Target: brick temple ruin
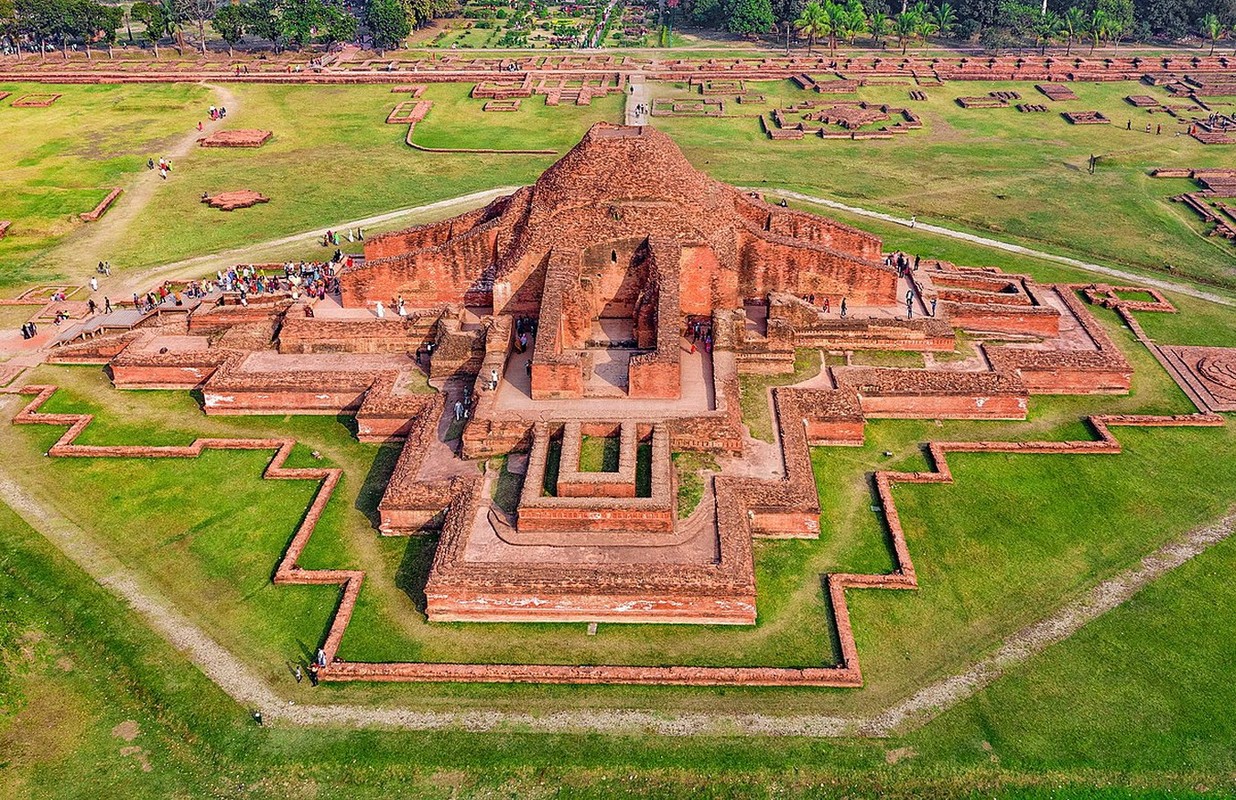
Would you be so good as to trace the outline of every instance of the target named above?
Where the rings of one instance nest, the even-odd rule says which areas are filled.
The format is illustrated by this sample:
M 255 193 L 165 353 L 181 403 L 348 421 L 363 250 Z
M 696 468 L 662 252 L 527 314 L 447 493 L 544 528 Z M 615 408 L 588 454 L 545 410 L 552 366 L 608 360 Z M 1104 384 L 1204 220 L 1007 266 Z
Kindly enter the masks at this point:
M 361 440 L 405 442 L 378 509 L 383 536 L 436 532 L 439 538 L 424 593 L 428 620 L 755 624 L 758 612 L 752 538 L 815 538 L 825 535 L 809 447 L 862 445 L 867 418 L 1024 420 L 1033 394 L 1126 394 L 1133 369 L 1086 302 L 1127 310 L 1174 311 L 1155 290 L 1040 284 L 1027 276 L 884 253 L 881 239 L 825 218 L 781 207 L 697 172 L 668 136 L 648 128 L 600 124 L 534 184 L 462 216 L 367 239 L 364 256 L 341 270 L 338 304 L 287 297 L 213 298 L 167 312 L 153 325 L 62 346 L 51 361 L 105 363 L 116 387 L 196 389 L 207 414 L 348 414 Z M 324 644 L 331 662 L 322 677 L 337 680 L 514 680 L 855 685 L 861 681 L 843 593 L 850 587 L 913 588 L 917 583 L 889 489 L 891 480 L 948 481 L 945 451 L 1118 452 L 1111 425 L 1222 424 L 1214 414 L 1236 398 L 1232 351 L 1155 351 L 1203 413 L 1181 417 L 1094 417 L 1098 441 L 934 443 L 932 473 L 877 473 L 877 492 L 893 542 L 896 569 L 889 575 L 831 575 L 827 581 L 844 663 L 819 668 L 591 667 L 344 662 L 335 658 L 364 575 L 356 570 L 304 570 L 296 562 L 339 475 L 330 470 L 286 470 L 278 457 L 267 476 L 326 480 L 275 574 L 276 583 L 341 583 L 344 596 Z M 740 407 L 740 375 L 792 374 L 798 350 L 827 355 L 819 374 L 768 393 L 775 435 L 772 444 L 751 437 Z M 675 453 L 711 453 L 717 460 L 697 505 L 681 508 Z M 72 440 L 90 420 L 36 413 L 49 387 L 25 387 L 41 394 L 18 421 L 72 425 L 51 455 L 106 455 Z M 291 447 L 286 441 L 203 440 L 190 448 L 152 449 L 148 455 L 195 455 L 204 447 Z M 867 351 L 915 352 L 921 368 L 862 366 Z M 614 457 L 599 470 L 585 463 L 584 451 L 601 441 Z

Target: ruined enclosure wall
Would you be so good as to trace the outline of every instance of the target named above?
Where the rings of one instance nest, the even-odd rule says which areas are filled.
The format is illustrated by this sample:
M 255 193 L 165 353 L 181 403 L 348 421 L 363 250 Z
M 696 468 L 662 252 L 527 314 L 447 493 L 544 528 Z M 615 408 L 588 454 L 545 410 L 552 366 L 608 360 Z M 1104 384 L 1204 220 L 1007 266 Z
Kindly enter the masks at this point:
M 442 303 L 461 302 L 465 294 L 476 289 L 486 268 L 493 264 L 496 232 L 492 230 L 478 230 L 461 237 L 456 237 L 440 247 L 421 250 L 375 262 L 367 261 L 355 268 L 342 271 L 340 278 L 342 300 L 344 307 L 355 307 L 379 300 L 388 305 L 401 294 L 409 307 L 422 308 Z
M 772 206 L 769 211 L 766 229 L 774 235 L 816 243 L 832 249 L 848 253 L 867 261 L 879 261 L 883 258 L 882 240 L 878 237 L 820 216 Z
M 869 264 L 833 251 L 797 245 L 792 239 L 778 240 L 749 235 L 740 236 L 740 291 L 744 297 L 761 297 L 770 292 L 781 291 L 802 295 L 813 293 L 819 298 L 830 297 L 833 305 L 838 305 L 843 297 L 852 305 L 894 305 L 897 301 L 896 275 L 891 269 L 878 264 Z

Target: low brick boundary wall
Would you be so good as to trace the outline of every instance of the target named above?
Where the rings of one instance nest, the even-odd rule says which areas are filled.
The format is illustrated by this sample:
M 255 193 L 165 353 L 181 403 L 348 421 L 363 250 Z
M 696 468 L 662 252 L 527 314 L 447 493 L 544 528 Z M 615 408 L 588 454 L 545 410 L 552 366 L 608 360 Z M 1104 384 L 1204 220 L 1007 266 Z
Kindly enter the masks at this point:
M 111 190 L 105 198 L 93 209 L 89 212 L 79 214 L 80 221 L 89 222 L 97 221 L 110 207 L 123 192 L 122 188 L 118 187 Z

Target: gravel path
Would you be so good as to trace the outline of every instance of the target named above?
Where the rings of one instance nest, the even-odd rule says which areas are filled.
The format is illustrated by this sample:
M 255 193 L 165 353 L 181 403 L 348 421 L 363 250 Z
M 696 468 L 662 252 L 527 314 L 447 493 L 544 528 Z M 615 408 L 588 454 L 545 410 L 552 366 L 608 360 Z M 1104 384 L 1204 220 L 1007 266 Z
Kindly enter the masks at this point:
M 857 735 L 881 737 L 917 727 L 993 682 L 1007 670 L 1026 661 L 1132 597 L 1147 584 L 1231 536 L 1236 514 L 1183 535 L 1145 557 L 1140 563 L 1101 583 L 1080 599 L 1008 638 L 997 652 L 960 673 L 923 688 L 909 698 L 872 717 L 842 717 L 822 715 L 684 714 L 646 710 L 570 710 L 542 715 L 496 711 L 427 712 L 403 708 L 385 708 L 356 705 L 295 705 L 282 698 L 247 666 L 172 605 L 158 590 L 98 545 L 82 529 L 0 472 L 0 495 L 13 510 L 102 586 L 126 602 L 142 619 L 245 709 L 260 709 L 267 723 L 309 726 L 376 727 L 412 729 L 521 730 L 536 732 L 593 732 L 668 735 L 728 735 L 833 737 Z

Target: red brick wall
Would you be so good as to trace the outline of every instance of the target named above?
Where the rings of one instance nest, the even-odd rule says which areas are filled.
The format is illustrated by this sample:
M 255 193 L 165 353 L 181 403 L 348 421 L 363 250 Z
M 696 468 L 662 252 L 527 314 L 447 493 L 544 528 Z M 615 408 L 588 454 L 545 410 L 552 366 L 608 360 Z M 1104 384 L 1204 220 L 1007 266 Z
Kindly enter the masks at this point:
M 736 593 L 725 597 L 701 596 L 685 593 L 668 597 L 658 592 L 645 595 L 593 595 L 586 593 L 537 593 L 535 605 L 530 603 L 527 593 L 479 592 L 440 585 L 433 594 L 427 594 L 427 615 L 435 621 L 538 621 L 589 622 L 593 621 L 753 625 L 756 618 L 754 593 Z
M 861 409 L 868 417 L 903 418 L 979 419 L 1024 419 L 1026 415 L 1026 401 L 1024 397 L 1014 395 L 996 396 L 954 395 L 886 395 L 882 396 L 860 396 Z

